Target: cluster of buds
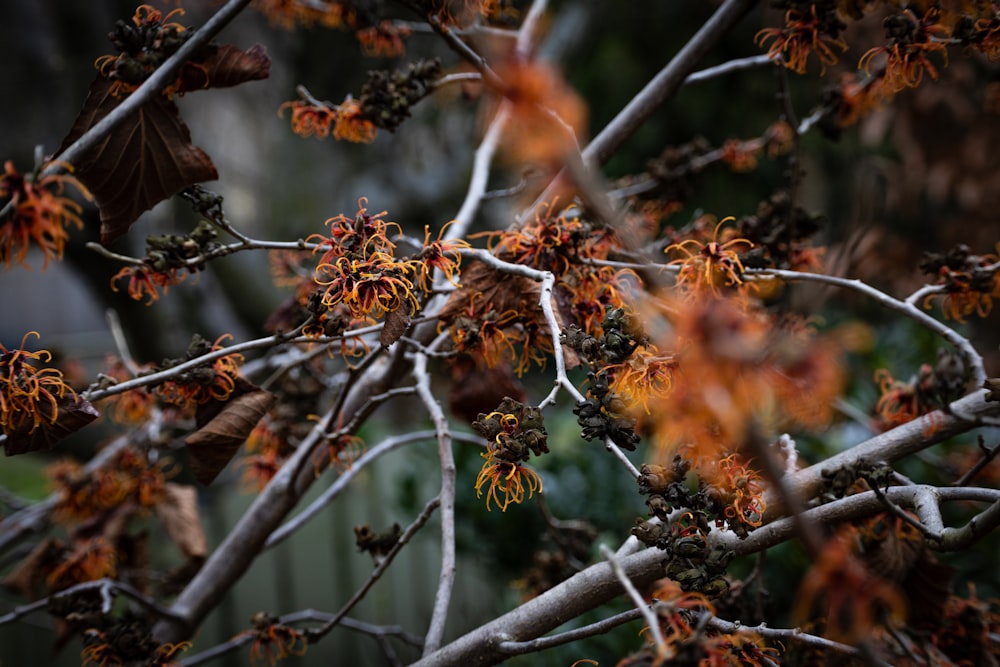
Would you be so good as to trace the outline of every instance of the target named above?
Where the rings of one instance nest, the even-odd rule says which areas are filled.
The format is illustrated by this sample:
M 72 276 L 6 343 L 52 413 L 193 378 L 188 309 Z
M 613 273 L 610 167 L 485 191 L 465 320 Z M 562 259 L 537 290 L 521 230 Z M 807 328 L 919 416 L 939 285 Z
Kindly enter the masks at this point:
M 487 451 L 482 454 L 485 462 L 477 478 L 476 485 L 477 496 L 481 496 L 484 488 L 488 482 L 487 497 L 487 509 L 493 501 L 503 512 L 511 504 L 518 504 L 524 500 L 526 490 L 529 496 L 542 489 L 542 482 L 537 473 L 523 465 L 532 454 L 539 456 L 549 451 L 547 445 L 547 436 L 540 408 L 525 405 L 509 397 L 505 397 L 496 410 L 488 414 L 481 414 L 471 426 L 487 440 Z
M 547 441 L 547 433 L 544 427 L 542 414 L 539 408 L 525 405 L 509 397 L 505 397 L 496 410 L 487 415 L 483 414 L 472 424 L 473 429 L 487 440 L 492 454 L 496 458 L 515 463 L 527 461 L 531 453 L 538 456 L 548 452 Z
M 639 346 L 646 344 L 647 340 L 623 308 L 612 308 L 606 313 L 602 323 L 602 333 L 595 337 L 572 324 L 562 333 L 561 341 L 574 350 L 590 363 L 592 367 L 618 364 L 628 359 Z
M 670 523 L 647 521 L 638 518 L 631 533 L 648 546 L 654 546 L 666 552 L 664 566 L 668 577 L 679 584 L 683 591 L 697 591 L 709 598 L 717 598 L 729 592 L 729 584 L 725 576 L 726 570 L 735 556 L 734 552 L 718 544 L 710 546 L 706 538 L 710 528 L 707 516 L 703 511 L 686 512 L 677 520 Z
M 184 14 L 179 8 L 165 15 L 148 5 L 140 5 L 130 23 L 119 19 L 108 37 L 114 47 L 120 51 L 118 56 L 106 55 L 97 59 L 95 65 L 103 77 L 115 81 L 111 92 L 117 95 L 133 91 L 183 45 L 192 34 L 184 27 L 168 20 L 175 14 Z M 205 46 L 197 56 L 183 67 L 176 80 L 165 92 L 168 96 L 173 93 L 205 87 L 209 80 L 204 68 L 194 63 L 202 61 L 207 57 L 210 46 Z
M 818 249 L 807 246 L 807 240 L 822 229 L 824 216 L 811 214 L 801 207 L 794 204 L 788 192 L 783 190 L 774 193 L 759 203 L 755 214 L 742 217 L 737 221 L 738 234 L 752 243 L 753 247 L 742 254 L 742 262 L 746 268 L 773 268 L 797 270 L 814 270 L 819 268 Z
M 369 72 L 366 83 L 362 87 L 359 99 L 362 116 L 381 128 L 393 132 L 409 117 L 411 107 L 428 95 L 432 91 L 434 82 L 441 76 L 441 65 L 438 59 L 432 60 L 420 60 L 409 65 L 406 71 L 396 70 L 392 71 L 378 70 Z
M 602 440 L 609 438 L 619 447 L 633 452 L 641 437 L 635 432 L 636 420 L 625 416 L 626 405 L 622 399 L 610 391 L 608 377 L 605 371 L 589 374 L 588 398 L 576 405 L 573 410 L 582 429 L 582 437 L 589 441 L 596 439 Z

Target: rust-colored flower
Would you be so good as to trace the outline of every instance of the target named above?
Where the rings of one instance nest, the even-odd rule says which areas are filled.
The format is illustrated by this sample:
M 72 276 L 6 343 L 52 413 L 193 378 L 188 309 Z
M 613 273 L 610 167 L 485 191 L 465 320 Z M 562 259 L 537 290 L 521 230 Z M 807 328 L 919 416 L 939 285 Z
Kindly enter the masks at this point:
M 290 110 L 291 129 L 296 134 L 303 137 L 315 136 L 319 139 L 325 139 L 330 133 L 332 127 L 337 118 L 337 110 L 325 104 L 316 104 L 301 100 L 284 102 L 278 109 L 278 116 L 282 117 L 286 109 Z
M 816 5 L 811 5 L 808 13 L 792 8 L 785 13 L 785 28 L 767 28 L 758 32 L 755 38 L 756 43 L 763 47 L 767 42 L 771 42 L 767 55 L 781 61 L 785 67 L 803 75 L 806 71 L 809 56 L 814 53 L 820 62 L 824 72 L 825 66 L 835 64 L 838 60 L 834 47 L 845 52 L 847 47 L 843 40 L 837 38 L 839 27 L 836 17 L 818 16 Z
M 668 266 L 679 265 L 677 281 L 693 295 L 706 290 L 718 296 L 721 288 L 743 285 L 742 275 L 744 268 L 739 255 L 739 249 L 747 250 L 753 247 L 753 243 L 746 239 L 732 237 L 732 230 L 727 230 L 720 241 L 719 231 L 725 223 L 735 219 L 728 216 L 717 223 L 709 240 L 703 241 L 696 238 L 686 239 L 670 245 L 664 250 L 665 254 L 679 256 L 669 262 Z
M 425 225 L 425 235 L 421 251 L 411 259 L 420 263 L 420 269 L 417 282 L 420 288 L 425 294 L 429 294 L 433 288 L 433 270 L 440 270 L 448 282 L 457 287 L 458 283 L 456 279 L 461 263 L 461 250 L 471 246 L 467 241 L 460 239 L 444 239 L 447 228 L 453 223 L 449 222 L 443 226 L 439 232 L 436 240 L 430 241 L 430 227 Z
M 23 427 L 27 427 L 31 433 L 44 423 L 54 424 L 58 416 L 60 399 L 68 394 L 75 399 L 76 393 L 65 382 L 62 372 L 53 368 L 36 368 L 35 362 L 49 363 L 52 355 L 46 349 L 33 352 L 24 349 L 29 336 L 40 337 L 36 331 L 25 334 L 18 348 L 10 349 L 0 343 L 0 428 L 4 433 L 9 434 Z
M 221 357 L 208 364 L 179 373 L 156 387 L 156 394 L 166 402 L 184 409 L 213 400 L 225 401 L 235 388 L 243 355 L 236 353 Z M 212 344 L 197 337 L 188 351 L 188 358 L 196 358 L 205 354 L 223 349 L 221 342 L 232 335 L 224 334 Z
M 298 26 L 307 27 L 314 25 L 318 25 L 329 28 L 341 27 L 349 22 L 349 8 L 342 2 L 335 0 L 325 0 L 321 2 L 314 2 L 307 0 L 254 0 L 252 6 L 266 16 L 269 22 L 273 25 L 290 30 Z
M 47 576 L 46 581 L 50 591 L 55 592 L 68 588 L 74 585 L 107 577 L 114 578 L 117 571 L 118 555 L 114 546 L 101 536 L 78 541 L 75 546 Z
M 190 274 L 174 268 L 158 271 L 146 264 L 125 266 L 111 278 L 111 290 L 117 292 L 119 289 L 118 284 L 120 280 L 127 278 L 127 284 L 126 291 L 130 298 L 137 301 L 147 298 L 146 305 L 150 305 L 160 298 L 160 290 L 166 295 L 170 287 L 182 283 Z
M 865 639 L 877 625 L 900 624 L 905 617 L 905 605 L 899 593 L 892 585 L 870 573 L 856 556 L 856 539 L 853 530 L 846 528 L 826 542 L 818 554 L 818 558 L 800 586 L 793 614 L 799 623 L 805 622 L 814 614 L 825 620 L 825 637 L 854 645 Z
M 303 656 L 308 648 L 308 641 L 302 632 L 282 623 L 276 618 L 264 612 L 258 612 L 252 618 L 253 628 L 242 633 L 238 636 L 253 636 L 253 641 L 250 652 L 251 664 L 255 666 L 259 663 L 263 663 L 272 667 L 280 660 L 290 656 Z
M 512 162 L 538 164 L 558 164 L 571 152 L 576 150 L 586 126 L 587 109 L 579 95 L 551 68 L 541 63 L 512 60 L 497 64 L 496 71 L 505 86 L 504 95 L 511 104 L 511 120 L 507 126 L 510 131 L 501 145 L 502 153 Z
M 69 237 L 65 227 L 73 225 L 82 230 L 83 224 L 80 215 L 82 207 L 64 194 L 68 184 L 89 200 L 91 196 L 84 186 L 69 174 L 46 175 L 30 177 L 20 174 L 15 168 L 12 161 L 6 161 L 0 179 L 0 203 L 4 214 L 0 221 L 0 257 L 8 270 L 15 264 L 28 266 L 25 261 L 30 247 L 37 247 L 44 255 L 43 271 L 51 260 L 61 260 L 66 242 Z M 44 168 L 37 172 L 44 173 Z
M 873 65 L 877 59 L 881 61 L 883 86 L 886 93 L 893 94 L 905 89 L 919 87 L 925 72 L 933 79 L 938 79 L 938 70 L 927 55 L 932 52 L 942 53 L 947 65 L 947 39 L 950 31 L 939 23 L 940 13 L 939 9 L 929 8 L 920 18 L 909 9 L 886 20 L 886 30 L 890 40 L 888 45 L 872 48 L 860 58 L 858 68 L 872 76 Z
M 149 416 L 155 405 L 155 397 L 143 387 L 132 390 L 106 398 L 107 408 L 105 412 L 112 421 L 121 424 L 138 424 L 144 422 Z M 112 355 L 107 355 L 105 375 L 115 381 L 122 382 L 130 379 L 133 375 L 121 359 Z M 139 371 L 152 369 L 152 365 L 147 365 L 143 368 L 135 370 Z
M 411 31 L 406 26 L 398 27 L 388 20 L 383 20 L 379 24 L 358 30 L 355 34 L 361 46 L 362 53 L 367 56 L 375 57 L 394 58 L 402 55 L 406 49 L 402 38 L 409 36 Z
M 333 131 L 333 139 L 344 140 L 355 143 L 371 143 L 375 138 L 377 131 L 375 124 L 364 115 L 360 101 L 348 97 L 338 106 L 336 120 Z

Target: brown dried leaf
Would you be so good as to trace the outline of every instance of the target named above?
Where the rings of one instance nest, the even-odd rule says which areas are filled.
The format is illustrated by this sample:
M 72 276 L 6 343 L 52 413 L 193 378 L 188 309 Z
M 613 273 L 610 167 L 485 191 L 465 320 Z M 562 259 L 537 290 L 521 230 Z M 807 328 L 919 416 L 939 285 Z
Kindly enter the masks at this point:
M 205 87 L 214 88 L 234 86 L 248 81 L 265 79 L 269 76 L 271 63 L 264 46 L 257 44 L 245 51 L 231 45 L 221 45 L 202 64 L 208 75 L 208 81 Z
M 459 314 L 469 305 L 471 299 L 475 297 L 477 303 L 487 303 L 500 314 L 508 310 L 515 310 L 523 313 L 536 312 L 541 319 L 541 309 L 539 303 L 541 288 L 540 284 L 528 278 L 503 273 L 482 262 L 476 261 L 466 265 L 461 274 L 462 287 L 452 293 L 439 315 L 440 319 L 449 321 Z
M 208 553 L 207 540 L 200 519 L 197 503 L 197 491 L 195 486 L 166 483 L 163 501 L 155 507 L 156 514 L 170 538 L 180 549 L 187 559 L 203 559 Z
M 46 402 L 38 403 L 38 410 L 43 421 L 32 430 L 33 421 L 27 422 L 8 434 L 3 443 L 5 454 L 11 456 L 33 451 L 48 450 L 58 441 L 76 432 L 96 419 L 100 415 L 91 403 L 74 395 L 66 395 L 57 400 L 57 415 L 55 421 L 51 422 L 52 406 Z
M 411 319 L 409 304 L 405 304 L 393 311 L 389 312 L 385 317 L 382 329 L 379 338 L 380 344 L 383 349 L 387 348 L 403 336 L 409 326 Z
M 214 164 L 206 153 L 192 144 L 189 130 L 180 117 L 177 107 L 171 100 L 158 96 L 141 107 L 102 142 L 82 156 L 78 163 L 74 164 L 75 175 L 93 194 L 101 215 L 101 243 L 107 245 L 125 234 L 142 213 L 179 191 L 197 183 L 218 178 Z M 111 94 L 112 81 L 99 75 L 91 85 L 85 104 L 68 136 L 63 141 L 60 153 L 119 105 L 121 100 Z
M 275 401 L 274 395 L 241 378 L 237 382 L 236 388 L 227 401 L 211 401 L 198 407 L 195 420 L 199 428 L 185 439 L 191 459 L 192 472 L 199 482 L 206 485 L 210 484 L 228 463 L 256 425 Z
M 477 419 L 480 413 L 489 414 L 507 395 L 521 402 L 526 400 L 524 388 L 514 375 L 510 364 L 499 364 L 491 369 L 481 358 L 478 362 L 468 355 L 461 355 L 454 358 L 451 367 L 451 375 L 452 381 L 448 396 L 448 403 L 452 414 L 470 424 Z

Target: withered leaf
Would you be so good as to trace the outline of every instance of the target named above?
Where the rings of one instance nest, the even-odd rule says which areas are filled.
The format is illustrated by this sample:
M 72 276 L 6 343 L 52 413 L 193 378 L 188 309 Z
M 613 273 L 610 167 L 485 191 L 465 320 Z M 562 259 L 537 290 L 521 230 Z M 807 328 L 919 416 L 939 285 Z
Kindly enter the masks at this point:
M 231 45 L 223 45 L 216 48 L 213 52 L 202 64 L 208 75 L 207 88 L 231 87 L 248 81 L 265 79 L 269 76 L 271 62 L 265 48 L 261 44 L 257 44 L 245 51 Z
M 474 300 L 477 311 L 482 312 L 493 309 L 499 316 L 511 309 L 538 323 L 544 323 L 544 313 L 540 304 L 541 294 L 541 284 L 526 277 L 503 273 L 482 262 L 476 261 L 467 265 L 463 270 L 461 277 L 462 286 L 451 294 L 439 314 L 439 319 L 449 323 L 467 309 Z M 568 368 L 574 368 L 580 364 L 579 358 L 573 350 L 564 347 L 563 352 Z M 562 329 L 565 320 L 557 306 L 553 311 L 557 327 Z
M 406 331 L 409 326 L 411 319 L 409 304 L 405 304 L 393 311 L 387 313 L 385 317 L 382 330 L 380 332 L 379 340 L 382 348 L 387 348 L 399 339 Z
M 199 406 L 196 412 L 196 423 L 199 428 L 185 439 L 190 456 L 192 471 L 196 479 L 201 483 L 208 486 L 228 463 L 256 425 L 275 401 L 274 395 L 239 377 L 235 389 L 226 401 L 211 401 Z
M 477 304 L 489 303 L 487 307 L 493 309 L 498 313 L 514 310 L 522 313 L 535 312 L 541 317 L 539 301 L 541 292 L 540 284 L 528 278 L 503 273 L 482 262 L 476 261 L 464 266 L 461 276 L 462 287 L 452 293 L 439 314 L 441 320 L 450 321 L 468 307 L 471 299 L 475 298 Z
M 478 418 L 479 414 L 492 412 L 505 396 L 509 396 L 519 401 L 526 400 L 524 388 L 514 375 L 510 364 L 498 364 L 491 368 L 481 359 L 477 361 L 468 355 L 458 355 L 451 362 L 451 384 L 448 396 L 448 403 L 452 414 L 470 424 Z
M 194 486 L 167 482 L 164 489 L 164 498 L 155 508 L 156 514 L 170 538 L 179 548 L 187 559 L 202 559 L 208 554 L 207 541 L 199 516 L 197 502 L 197 491 Z
M 216 168 L 207 154 L 192 144 L 189 130 L 180 117 L 176 104 L 162 96 L 158 96 L 142 106 L 120 126 L 73 165 L 75 175 L 91 192 L 99 208 L 101 217 L 101 243 L 107 245 L 123 235 L 143 212 L 186 187 L 218 177 Z M 91 86 L 83 108 L 59 150 L 60 153 L 118 106 L 122 100 L 111 94 L 112 81 L 98 75 Z
M 160 95 L 143 105 L 101 143 L 81 157 L 73 166 L 77 177 L 93 194 L 101 215 L 101 242 L 106 245 L 125 234 L 141 214 L 177 192 L 194 184 L 218 178 L 216 168 L 207 154 L 191 143 L 190 133 L 172 100 Z M 228 87 L 269 76 L 271 63 L 263 46 L 257 45 L 245 51 L 230 45 L 216 46 L 202 62 L 187 62 L 180 69 L 177 89 L 183 92 L 216 87 Z M 60 153 L 116 108 L 124 99 L 111 94 L 114 81 L 99 74 L 91 85 L 83 107 L 72 128 L 59 149 Z
M 52 421 L 52 405 L 44 401 L 38 404 L 38 410 L 42 420 L 40 424 L 32 430 L 33 421 L 28 421 L 8 434 L 3 443 L 5 454 L 9 456 L 22 454 L 33 451 L 48 450 L 57 442 L 81 429 L 96 419 L 100 414 L 91 403 L 74 395 L 67 394 L 57 400 L 57 412 L 55 421 Z

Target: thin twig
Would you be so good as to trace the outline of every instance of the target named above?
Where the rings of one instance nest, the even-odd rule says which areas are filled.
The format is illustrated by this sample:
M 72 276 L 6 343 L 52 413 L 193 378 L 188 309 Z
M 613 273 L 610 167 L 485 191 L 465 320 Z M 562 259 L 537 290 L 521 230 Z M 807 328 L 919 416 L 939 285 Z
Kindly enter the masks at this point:
M 78 584 L 42 599 L 34 602 L 16 607 L 12 611 L 0 616 L 0 626 L 16 621 L 30 614 L 45 610 L 54 601 L 77 597 L 86 593 L 99 592 L 104 600 L 101 613 L 108 614 L 112 613 L 111 602 L 116 594 L 124 595 L 155 615 L 166 618 L 177 618 L 176 614 L 153 599 L 145 595 L 129 584 L 111 579 L 103 578 Z
M 987 380 L 982 357 L 972 345 L 969 340 L 951 328 L 906 301 L 899 300 L 859 280 L 821 274 L 777 269 L 748 269 L 745 275 L 771 275 L 789 282 L 813 282 L 831 285 L 847 289 L 866 295 L 884 307 L 906 316 L 948 341 L 962 353 L 972 373 L 974 386 L 979 387 Z
M 661 654 L 666 654 L 666 643 L 656 614 L 651 607 L 642 597 L 622 567 L 617 557 L 606 545 L 602 544 L 600 548 L 601 553 L 608 562 L 619 581 L 632 602 L 642 615 L 650 633 L 653 644 Z
M 544 650 L 608 632 L 621 625 L 644 617 L 644 611 L 638 608 L 634 608 L 629 610 L 590 624 L 564 632 L 523 642 L 509 641 L 500 642 L 496 650 L 506 655 L 520 655 Z
M 309 631 L 309 638 L 310 642 L 322 637 L 335 627 L 346 615 L 367 593 L 387 569 L 401 549 L 411 540 L 413 536 L 428 520 L 440 503 L 440 498 L 436 497 L 427 503 L 416 519 L 405 529 L 400 537 L 390 550 L 374 569 L 369 578 L 341 609 L 319 628 Z
M 364 452 L 357 460 L 353 461 L 348 469 L 342 472 L 335 482 L 298 514 L 273 532 L 266 542 L 264 548 L 269 549 L 282 542 L 318 515 L 322 510 L 333 502 L 348 487 L 349 483 L 371 463 L 382 456 L 408 444 L 434 438 L 437 432 L 431 430 L 423 430 L 396 436 L 390 436 Z M 452 435 L 452 439 L 482 446 L 486 443 L 481 437 L 456 431 Z

